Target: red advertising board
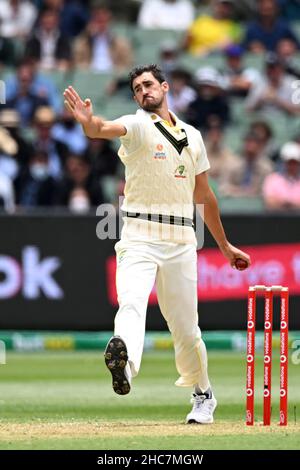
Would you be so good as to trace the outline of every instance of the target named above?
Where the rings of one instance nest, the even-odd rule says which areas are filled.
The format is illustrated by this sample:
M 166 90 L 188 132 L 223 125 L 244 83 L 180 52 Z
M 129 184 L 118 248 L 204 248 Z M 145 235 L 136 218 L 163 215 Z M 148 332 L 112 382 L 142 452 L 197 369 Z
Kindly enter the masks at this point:
M 250 246 L 244 246 L 240 248 L 250 254 L 252 262 L 251 267 L 243 272 L 232 268 L 218 249 L 204 249 L 198 252 L 198 299 L 204 301 L 219 301 L 245 298 L 249 285 L 263 284 L 264 285 L 284 285 L 289 287 L 291 295 L 300 295 L 300 243 L 295 243 L 291 244 L 273 244 Z M 109 257 L 107 261 L 107 275 L 109 300 L 112 305 L 117 305 L 117 296 L 115 284 L 115 276 L 116 266 L 115 257 Z M 149 299 L 149 304 L 153 305 L 157 304 L 155 285 Z

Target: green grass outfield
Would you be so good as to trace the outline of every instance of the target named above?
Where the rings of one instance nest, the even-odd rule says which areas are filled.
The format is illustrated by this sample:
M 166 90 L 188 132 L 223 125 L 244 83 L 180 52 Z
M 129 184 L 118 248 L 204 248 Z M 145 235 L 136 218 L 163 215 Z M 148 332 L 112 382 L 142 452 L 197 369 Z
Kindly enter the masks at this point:
M 245 383 L 245 354 L 209 351 L 210 375 L 219 404 L 215 416 L 215 424 L 209 426 L 185 425 L 184 419 L 191 406 L 189 402 L 190 389 L 174 387 L 174 383 L 178 376 L 174 366 L 173 354 L 169 352 L 145 353 L 140 374 L 134 381 L 132 392 L 123 398 L 112 393 L 110 375 L 103 363 L 103 353 L 87 352 L 8 353 L 7 364 L 0 366 L 0 449 L 95 449 L 99 450 L 128 449 L 177 449 L 181 450 L 232 449 L 300 449 L 300 426 L 295 421 L 295 405 L 300 414 L 300 365 L 293 365 L 290 361 L 290 385 L 289 389 L 290 421 L 287 428 L 278 427 L 278 356 L 274 360 L 273 415 L 274 425 L 267 427 L 261 426 L 262 406 L 262 359 L 258 363 L 256 379 L 258 393 L 257 424 L 253 427 L 246 427 L 244 423 Z

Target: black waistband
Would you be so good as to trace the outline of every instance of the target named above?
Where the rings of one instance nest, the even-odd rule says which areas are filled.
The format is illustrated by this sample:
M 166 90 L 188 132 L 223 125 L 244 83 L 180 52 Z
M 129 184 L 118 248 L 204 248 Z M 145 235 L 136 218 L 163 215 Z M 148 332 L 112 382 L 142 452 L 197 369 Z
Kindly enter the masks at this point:
M 193 220 L 185 217 L 175 216 L 171 215 L 157 214 L 152 214 L 138 213 L 122 211 L 122 216 L 128 217 L 131 218 L 136 218 L 149 221 L 168 224 L 173 225 L 185 226 L 194 227 Z

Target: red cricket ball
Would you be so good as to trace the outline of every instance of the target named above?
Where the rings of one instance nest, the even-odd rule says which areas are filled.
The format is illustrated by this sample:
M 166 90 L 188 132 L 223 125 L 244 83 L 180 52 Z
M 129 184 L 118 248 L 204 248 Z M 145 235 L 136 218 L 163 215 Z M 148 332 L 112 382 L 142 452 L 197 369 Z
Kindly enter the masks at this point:
M 243 270 L 247 269 L 248 265 L 248 262 L 246 260 L 239 258 L 238 257 L 235 261 L 235 266 L 237 269 L 242 271 Z

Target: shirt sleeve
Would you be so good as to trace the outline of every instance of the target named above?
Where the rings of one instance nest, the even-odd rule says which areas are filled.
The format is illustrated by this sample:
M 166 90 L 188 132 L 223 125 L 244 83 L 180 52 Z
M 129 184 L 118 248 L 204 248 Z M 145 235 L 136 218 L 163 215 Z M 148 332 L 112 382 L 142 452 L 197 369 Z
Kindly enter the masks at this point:
M 121 123 L 126 129 L 126 134 L 120 138 L 121 143 L 125 148 L 128 154 L 133 152 L 141 146 L 143 142 L 143 137 L 144 129 L 141 120 L 137 115 L 125 115 L 114 121 Z
M 198 135 L 200 151 L 198 153 L 196 163 L 195 174 L 197 175 L 209 170 L 210 166 L 210 164 L 207 155 L 206 149 L 200 132 L 198 132 Z

